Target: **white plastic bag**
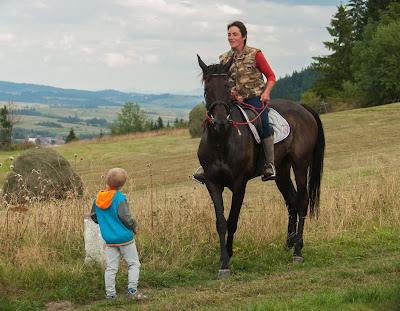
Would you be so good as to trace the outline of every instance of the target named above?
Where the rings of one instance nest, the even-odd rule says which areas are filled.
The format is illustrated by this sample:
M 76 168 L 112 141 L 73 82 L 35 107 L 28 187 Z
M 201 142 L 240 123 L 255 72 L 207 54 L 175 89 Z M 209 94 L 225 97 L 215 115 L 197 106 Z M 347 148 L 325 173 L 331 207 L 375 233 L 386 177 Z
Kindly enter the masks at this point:
M 105 264 L 107 259 L 106 248 L 106 244 L 101 235 L 99 225 L 94 222 L 90 217 L 90 214 L 86 214 L 84 220 L 84 236 L 86 255 L 84 263 L 86 264 L 94 260 Z

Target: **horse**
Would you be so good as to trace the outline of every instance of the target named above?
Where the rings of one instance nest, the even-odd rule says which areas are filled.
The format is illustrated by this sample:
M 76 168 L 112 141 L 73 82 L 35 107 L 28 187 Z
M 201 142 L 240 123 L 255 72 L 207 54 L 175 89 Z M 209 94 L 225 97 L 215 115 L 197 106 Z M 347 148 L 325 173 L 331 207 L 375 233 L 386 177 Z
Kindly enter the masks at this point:
M 204 131 L 199 145 L 197 154 L 204 171 L 204 182 L 214 205 L 216 217 L 216 228 L 218 233 L 220 245 L 220 274 L 230 276 L 228 264 L 233 252 L 232 248 L 234 235 L 237 229 L 238 218 L 240 213 L 248 181 L 262 174 L 263 158 L 261 145 L 257 143 L 244 124 L 236 124 L 244 121 L 238 107 L 232 104 L 231 97 L 231 86 L 229 82 L 229 69 L 233 62 L 233 58 L 225 64 L 218 64 L 206 65 L 197 54 L 199 64 L 202 70 L 202 78 L 207 114 Z M 320 199 L 320 189 L 322 177 L 325 146 L 325 138 L 322 123 L 317 113 L 310 107 L 285 99 L 274 99 L 269 101 L 269 106 L 279 112 L 288 122 L 291 128 L 290 135 L 284 140 L 274 145 L 276 176 L 275 182 L 285 201 L 288 211 L 288 227 L 286 245 L 288 249 L 294 248 L 293 255 L 293 263 L 301 263 L 305 260 L 302 255 L 304 222 L 309 210 L 311 216 L 318 216 Z M 232 193 L 232 200 L 228 219 L 225 218 L 222 194 L 226 186 Z M 291 168 L 294 173 L 296 189 L 290 176 Z

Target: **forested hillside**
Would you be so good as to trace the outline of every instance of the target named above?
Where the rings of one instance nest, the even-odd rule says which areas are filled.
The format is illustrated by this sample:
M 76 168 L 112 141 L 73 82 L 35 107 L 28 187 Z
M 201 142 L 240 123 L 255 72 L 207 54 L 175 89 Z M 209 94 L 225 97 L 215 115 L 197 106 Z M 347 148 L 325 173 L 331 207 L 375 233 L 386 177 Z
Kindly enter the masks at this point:
M 201 102 L 201 96 L 190 95 L 156 94 L 125 93 L 113 90 L 92 91 L 69 89 L 65 89 L 47 86 L 31 84 L 6 82 L 0 81 L 0 101 L 7 101 L 33 103 L 40 103 L 55 107 L 72 108 L 95 108 L 103 106 L 121 106 L 126 102 L 132 102 L 139 103 L 142 108 L 151 107 L 176 108 L 181 108 L 190 109 Z
M 286 98 L 295 101 L 301 101 L 301 93 L 308 91 L 314 83 L 315 79 L 322 76 L 318 74 L 311 71 L 310 66 L 309 68 L 304 69 L 299 72 L 295 71 L 290 76 L 288 75 L 283 78 L 278 79 L 271 93 L 271 98 Z

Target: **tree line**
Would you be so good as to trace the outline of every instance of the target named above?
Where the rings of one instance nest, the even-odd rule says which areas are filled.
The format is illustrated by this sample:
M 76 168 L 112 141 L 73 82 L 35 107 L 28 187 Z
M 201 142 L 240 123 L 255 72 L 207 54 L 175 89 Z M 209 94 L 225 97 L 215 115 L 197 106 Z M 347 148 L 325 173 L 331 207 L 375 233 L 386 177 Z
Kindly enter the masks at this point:
M 327 55 L 313 57 L 314 61 L 311 65 L 311 70 L 315 73 L 321 75 L 314 82 L 310 89 L 302 94 L 302 102 L 314 106 L 324 100 L 332 105 L 334 110 L 350 108 L 373 106 L 391 103 L 400 93 L 400 1 L 380 0 L 350 0 L 347 6 L 340 5 L 331 20 L 330 25 L 327 29 L 333 40 L 324 42 L 325 47 L 333 53 Z

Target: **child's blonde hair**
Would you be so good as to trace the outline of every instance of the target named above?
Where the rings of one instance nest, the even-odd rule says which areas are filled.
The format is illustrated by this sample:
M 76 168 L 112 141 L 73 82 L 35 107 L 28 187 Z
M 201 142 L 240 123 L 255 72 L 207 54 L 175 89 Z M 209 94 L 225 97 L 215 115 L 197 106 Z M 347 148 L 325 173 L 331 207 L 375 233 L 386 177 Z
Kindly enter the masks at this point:
M 117 188 L 121 188 L 124 184 L 126 181 L 128 177 L 127 173 L 124 169 L 120 168 L 113 168 L 109 170 L 106 175 L 106 183 L 111 186 Z

